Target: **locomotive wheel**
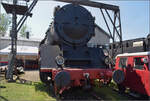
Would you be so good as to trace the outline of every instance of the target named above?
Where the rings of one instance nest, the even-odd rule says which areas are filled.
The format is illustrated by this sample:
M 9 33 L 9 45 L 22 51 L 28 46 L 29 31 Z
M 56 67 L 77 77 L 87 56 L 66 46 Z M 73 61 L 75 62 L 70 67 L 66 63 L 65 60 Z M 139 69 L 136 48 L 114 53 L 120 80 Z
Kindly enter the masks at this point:
M 112 77 L 114 81 L 115 82 L 118 84 L 120 84 L 125 80 L 125 76 L 123 71 L 121 70 L 118 70 L 114 71 L 114 72 Z
M 117 84 L 117 86 L 119 90 L 120 93 L 124 93 L 126 89 L 126 87 L 120 84 Z
M 117 83 L 118 88 L 120 93 L 124 93 L 126 89 L 125 86 L 122 85 L 121 82 L 122 84 L 125 79 L 125 76 L 123 71 L 121 70 L 116 70 L 115 72 L 114 70 L 113 76 L 114 77 L 112 77 L 114 82 Z
M 67 72 L 63 71 L 58 73 L 57 73 L 54 79 L 54 82 L 57 87 L 58 88 L 62 88 L 68 85 L 71 81 L 70 74 Z

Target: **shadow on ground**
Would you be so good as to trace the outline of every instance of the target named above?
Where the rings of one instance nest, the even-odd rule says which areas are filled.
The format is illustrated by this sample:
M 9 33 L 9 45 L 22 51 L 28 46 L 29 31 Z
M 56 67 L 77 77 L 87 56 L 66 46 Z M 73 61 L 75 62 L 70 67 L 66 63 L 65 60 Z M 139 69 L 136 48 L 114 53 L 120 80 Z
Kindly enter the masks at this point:
M 66 90 L 64 91 L 62 97 L 61 95 L 61 99 L 60 97 L 61 101 L 62 101 L 65 100 L 63 101 L 68 100 L 94 100 L 93 96 L 90 96 L 92 95 L 88 92 L 84 92 L 86 91 L 81 90 L 81 88 L 79 88 L 75 87 L 77 88 L 72 88 L 68 90 Z M 45 92 L 50 96 L 56 99 L 60 99 L 59 98 L 56 97 L 54 91 L 53 86 L 47 85 L 43 83 L 39 82 L 35 83 L 34 82 L 35 89 L 36 91 Z
M 9 101 L 9 100 L 2 96 L 0 96 L 0 101 Z
M 53 97 L 55 97 L 54 90 L 52 86 L 44 84 L 45 83 L 40 82 L 36 82 L 35 84 L 34 82 L 35 89 L 36 91 L 45 92 L 50 96 Z

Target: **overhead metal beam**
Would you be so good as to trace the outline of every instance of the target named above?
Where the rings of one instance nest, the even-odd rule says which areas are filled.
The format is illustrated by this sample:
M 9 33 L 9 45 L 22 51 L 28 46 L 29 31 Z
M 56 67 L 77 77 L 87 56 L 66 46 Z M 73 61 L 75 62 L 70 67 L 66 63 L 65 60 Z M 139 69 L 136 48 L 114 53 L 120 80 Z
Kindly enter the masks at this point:
M 106 25 L 108 30 L 110 34 L 109 36 L 110 36 L 114 43 L 114 37 L 113 37 L 109 26 L 104 14 L 101 8 L 100 10 L 101 12 Z
M 53 0 L 56 1 L 65 2 L 69 3 L 73 3 L 82 5 L 94 7 L 104 9 L 116 11 L 119 11 L 119 6 L 112 5 L 108 4 L 101 3 L 88 0 Z
M 30 17 L 30 13 L 32 16 L 31 12 L 35 6 L 37 4 L 38 0 L 34 0 L 28 9 L 25 13 L 20 20 L 17 25 L 17 34 L 28 17 L 29 15 Z
M 3 6 L 7 13 L 11 13 L 12 15 L 14 7 L 16 10 L 16 14 L 23 15 L 28 9 L 28 7 L 27 6 L 19 5 L 16 4 L 16 5 L 6 3 L 2 3 Z

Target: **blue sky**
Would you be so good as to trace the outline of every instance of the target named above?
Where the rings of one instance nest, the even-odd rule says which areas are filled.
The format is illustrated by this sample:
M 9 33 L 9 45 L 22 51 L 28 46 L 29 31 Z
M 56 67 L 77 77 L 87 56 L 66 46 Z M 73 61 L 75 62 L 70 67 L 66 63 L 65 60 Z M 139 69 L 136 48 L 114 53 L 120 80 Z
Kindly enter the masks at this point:
M 120 6 L 121 15 L 121 19 L 123 35 L 123 40 L 137 38 L 142 37 L 146 37 L 150 31 L 150 1 L 146 0 L 140 0 L 128 1 L 130 0 L 122 1 L 101 1 L 97 0 L 95 1 L 103 2 L 108 4 L 112 4 Z M 45 32 L 53 19 L 53 11 L 54 7 L 58 5 L 62 6 L 66 4 L 66 3 L 50 1 L 46 0 L 48 1 L 40 1 L 33 10 L 33 17 L 28 19 L 26 22 L 26 23 L 30 28 L 32 36 L 30 37 L 34 38 L 38 38 L 39 39 L 44 37 L 45 36 Z M 86 7 L 92 14 L 96 19 L 96 23 L 101 27 L 104 29 L 106 29 L 106 27 L 102 18 L 100 15 L 100 10 L 96 8 L 88 7 Z M 1 11 L 4 12 L 4 10 Z

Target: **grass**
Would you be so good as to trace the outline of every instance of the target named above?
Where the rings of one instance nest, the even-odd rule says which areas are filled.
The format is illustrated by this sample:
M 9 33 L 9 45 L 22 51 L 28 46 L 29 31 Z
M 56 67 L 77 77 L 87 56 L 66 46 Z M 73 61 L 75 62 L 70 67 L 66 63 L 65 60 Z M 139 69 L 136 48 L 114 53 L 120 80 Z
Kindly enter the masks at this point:
M 50 88 L 49 88 L 44 84 L 40 82 L 34 82 L 30 84 L 26 83 L 24 84 L 18 83 L 20 82 L 12 83 L 8 83 L 4 80 L 2 81 L 0 81 L 0 101 L 55 101 L 57 100 L 53 97 L 51 90 L 50 92 Z M 112 87 L 115 87 L 115 85 L 112 81 L 109 86 L 110 87 L 106 86 L 103 86 L 103 84 L 100 88 L 96 87 L 94 89 L 97 93 L 98 96 L 99 94 L 102 98 L 102 99 L 106 100 L 110 100 L 114 101 L 119 100 L 128 100 L 130 99 L 126 96 L 121 95 L 116 92 L 112 90 Z
M 52 97 L 51 96 L 48 90 L 45 85 L 40 82 L 35 83 L 31 84 L 19 84 L 18 82 L 16 83 L 8 83 L 5 81 L 1 81 L 0 86 L 1 86 L 0 91 L 0 101 L 57 101 Z
M 124 96 L 117 93 L 119 92 L 116 92 L 106 86 L 105 86 L 98 88 L 94 88 L 97 93 L 97 94 L 102 96 L 102 99 L 114 101 L 121 100 L 128 100 L 130 99 L 126 96 Z
M 98 85 L 97 81 L 95 82 L 97 86 L 97 87 L 94 88 L 94 90 L 95 90 L 97 94 L 102 96 L 102 99 L 114 101 L 121 100 L 129 100 L 133 98 L 128 98 L 130 97 L 126 95 L 122 95 L 115 91 L 116 90 L 118 90 L 116 83 L 112 80 L 110 84 L 108 85 L 102 85 L 101 83 L 99 88 Z

